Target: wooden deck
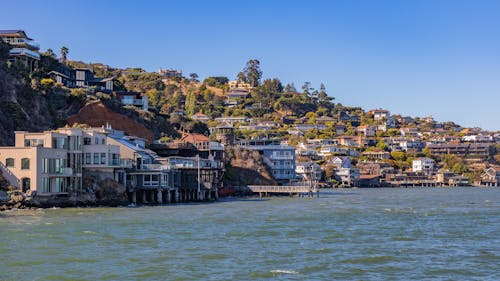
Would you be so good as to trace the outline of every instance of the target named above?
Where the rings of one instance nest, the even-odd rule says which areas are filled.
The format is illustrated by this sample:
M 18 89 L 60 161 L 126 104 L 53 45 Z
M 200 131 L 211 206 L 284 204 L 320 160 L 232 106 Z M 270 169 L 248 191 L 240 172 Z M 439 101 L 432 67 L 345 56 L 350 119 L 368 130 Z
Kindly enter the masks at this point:
M 305 186 L 306 185 L 300 186 L 284 186 L 274 185 L 270 186 L 256 185 L 249 185 L 248 188 L 254 193 L 259 193 L 259 197 L 267 196 L 272 193 L 289 194 L 290 196 L 295 195 L 306 195 L 312 197 L 315 192 L 319 198 L 319 190 L 317 187 Z

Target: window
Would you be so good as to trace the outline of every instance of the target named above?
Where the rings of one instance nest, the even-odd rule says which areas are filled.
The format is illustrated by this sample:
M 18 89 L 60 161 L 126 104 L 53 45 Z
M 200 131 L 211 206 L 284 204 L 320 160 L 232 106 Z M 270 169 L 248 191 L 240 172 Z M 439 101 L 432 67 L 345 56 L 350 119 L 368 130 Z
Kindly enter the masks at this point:
M 85 164 L 91 164 L 91 153 L 85 153 Z
M 104 164 L 102 165 L 106 164 L 106 153 L 101 153 L 101 164 Z
M 143 185 L 146 186 L 157 186 L 159 182 L 159 175 L 143 175 Z
M 95 144 L 99 144 L 99 139 L 97 138 L 95 138 Z
M 7 158 L 5 163 L 6 167 L 14 167 L 14 159 L 12 158 Z
M 103 144 L 105 144 L 105 139 L 103 139 L 105 138 L 101 139 L 101 144 L 105 145 Z
M 84 139 L 84 145 L 90 145 L 91 143 L 91 138 L 89 137 L 84 137 L 83 141 Z
M 26 170 L 30 169 L 30 159 L 28 158 L 22 158 L 21 161 L 21 169 Z
M 93 159 L 94 157 L 93 164 L 99 164 L 99 153 L 94 153 L 93 156 L 94 156 Z

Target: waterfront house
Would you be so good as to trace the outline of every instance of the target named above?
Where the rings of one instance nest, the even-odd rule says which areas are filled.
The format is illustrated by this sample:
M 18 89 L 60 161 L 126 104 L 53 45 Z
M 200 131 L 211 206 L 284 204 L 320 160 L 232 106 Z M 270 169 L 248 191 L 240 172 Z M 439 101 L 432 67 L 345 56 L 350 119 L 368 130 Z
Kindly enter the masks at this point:
M 118 146 L 106 142 L 107 134 L 98 128 L 83 129 L 79 128 L 61 128 L 56 130 L 34 133 L 15 131 L 15 147 L 0 147 L 0 161 L 3 172 L 9 174 L 10 184 L 26 192 L 31 191 L 40 194 L 78 192 L 83 190 L 82 179 L 86 171 L 93 171 L 100 172 L 103 176 L 118 180 L 123 179 L 125 166 L 121 160 Z
M 432 159 L 426 157 L 422 157 L 420 158 L 414 159 L 412 162 L 412 171 L 418 173 L 422 173 L 427 175 L 431 175 L 434 171 L 434 167 L 435 161 Z
M 250 144 L 243 144 L 242 146 L 246 148 L 253 151 L 259 151 L 262 155 L 263 161 L 269 168 L 274 179 L 281 183 L 287 183 L 296 179 L 296 160 L 295 147 L 284 145 L 269 144 L 261 145 L 254 145 Z
M 479 185 L 488 186 L 499 186 L 500 184 L 500 166 L 491 166 L 484 170 L 480 177 Z
M 322 179 L 323 171 L 321 167 L 321 166 L 316 163 L 312 162 L 297 162 L 296 165 L 295 174 L 296 172 L 297 179 L 308 181 L 317 181 Z
M 12 46 L 12 47 L 9 51 L 9 62 L 17 62 L 22 64 L 31 71 L 37 68 L 40 60 L 39 48 L 40 50 L 39 44 L 35 43 L 33 39 L 29 38 L 23 30 L 0 30 L 0 39 L 4 42 Z
M 355 168 L 342 168 L 338 169 L 335 169 L 334 174 L 336 179 L 340 182 L 342 186 L 346 187 L 350 187 L 357 186 L 359 181 L 359 170 Z

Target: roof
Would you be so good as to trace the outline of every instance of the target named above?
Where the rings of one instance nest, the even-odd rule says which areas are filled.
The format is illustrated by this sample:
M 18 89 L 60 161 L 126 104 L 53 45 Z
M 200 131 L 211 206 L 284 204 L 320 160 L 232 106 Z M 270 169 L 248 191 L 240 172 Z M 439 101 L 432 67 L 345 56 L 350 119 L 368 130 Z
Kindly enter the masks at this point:
M 208 117 L 208 116 L 200 112 L 198 112 L 193 115 L 191 116 L 202 117 Z
M 21 37 L 25 37 L 30 40 L 32 40 L 33 39 L 29 38 L 23 30 L 0 30 L 0 35 L 17 34 L 21 35 L 19 36 Z
M 202 142 L 209 142 L 209 138 L 204 135 L 195 133 L 187 133 L 189 134 L 185 134 L 180 140 L 180 141 L 185 142 L 195 143 Z

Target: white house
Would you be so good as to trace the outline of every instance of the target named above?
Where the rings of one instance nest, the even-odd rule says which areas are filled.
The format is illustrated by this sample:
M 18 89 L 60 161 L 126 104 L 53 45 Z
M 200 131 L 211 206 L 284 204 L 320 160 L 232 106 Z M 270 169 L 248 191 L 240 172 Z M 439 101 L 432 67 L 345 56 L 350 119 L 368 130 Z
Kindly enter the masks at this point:
M 422 157 L 424 158 L 418 158 L 412 161 L 412 168 L 413 172 L 420 172 L 428 175 L 432 174 L 432 173 L 434 169 L 434 160 L 431 159 L 426 157 Z

